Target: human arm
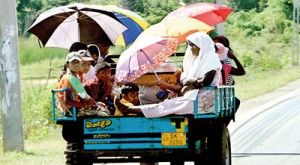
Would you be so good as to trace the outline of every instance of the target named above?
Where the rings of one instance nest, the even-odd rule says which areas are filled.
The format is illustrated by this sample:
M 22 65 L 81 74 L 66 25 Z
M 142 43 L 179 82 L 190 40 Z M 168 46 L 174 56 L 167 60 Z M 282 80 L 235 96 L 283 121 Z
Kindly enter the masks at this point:
M 239 76 L 245 75 L 246 73 L 244 69 L 244 68 L 240 62 L 233 53 L 232 51 L 228 51 L 228 57 L 234 61 L 237 67 L 238 68 L 232 67 L 230 73 L 230 74 L 234 75 Z
M 163 89 L 168 89 L 173 91 L 176 92 L 180 92 L 180 91 L 182 88 L 182 86 L 178 85 L 170 84 L 161 79 L 160 79 L 158 84 L 157 85 L 159 88 L 165 90 Z
M 189 81 L 183 86 L 185 86 L 182 91 L 181 93 L 183 94 L 188 91 L 192 89 L 200 89 L 204 86 L 208 86 L 212 83 L 217 72 L 216 70 L 212 70 L 208 72 L 207 72 L 204 77 L 205 78 L 197 80 L 195 79 L 196 80 L 192 79 L 195 81 Z
M 197 87 L 195 88 L 200 88 L 204 86 L 209 86 L 213 81 L 216 74 L 216 70 L 212 70 L 208 72 L 207 72 L 204 77 L 203 79 L 190 79 L 185 82 L 184 86 L 191 85 Z
M 93 99 L 89 97 L 87 98 L 89 99 L 81 99 L 80 102 L 75 101 L 71 99 L 72 92 L 68 90 L 66 90 L 65 93 L 65 104 L 71 106 L 75 106 L 77 108 L 91 108 L 94 104 L 95 106 L 96 101 Z
M 111 96 L 113 87 L 113 82 L 109 81 L 108 80 L 105 84 L 106 87 L 103 95 L 101 99 L 100 98 L 101 101 L 105 100 L 106 97 Z

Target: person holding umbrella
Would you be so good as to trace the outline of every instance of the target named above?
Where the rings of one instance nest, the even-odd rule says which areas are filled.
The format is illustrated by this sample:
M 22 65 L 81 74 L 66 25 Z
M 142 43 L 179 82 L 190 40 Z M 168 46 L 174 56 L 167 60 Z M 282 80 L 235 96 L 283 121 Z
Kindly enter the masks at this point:
M 121 103 L 119 99 L 115 98 L 115 106 L 124 114 L 131 113 L 142 114 L 146 117 L 151 118 L 164 116 L 172 114 L 192 114 L 194 111 L 194 101 L 198 97 L 198 113 L 208 113 L 212 112 L 213 108 L 214 100 L 214 92 L 210 90 L 200 89 L 204 86 L 218 86 L 220 79 L 220 73 L 222 66 L 219 59 L 217 54 L 215 52 L 214 43 L 210 37 L 206 34 L 201 32 L 197 32 L 192 34 L 187 37 L 188 46 L 186 50 L 183 62 L 183 71 L 181 75 L 181 82 L 183 86 L 181 90 L 182 96 L 171 99 L 164 100 L 164 101 L 157 104 L 153 104 L 140 106 L 127 106 Z M 162 84 L 166 82 L 161 81 Z

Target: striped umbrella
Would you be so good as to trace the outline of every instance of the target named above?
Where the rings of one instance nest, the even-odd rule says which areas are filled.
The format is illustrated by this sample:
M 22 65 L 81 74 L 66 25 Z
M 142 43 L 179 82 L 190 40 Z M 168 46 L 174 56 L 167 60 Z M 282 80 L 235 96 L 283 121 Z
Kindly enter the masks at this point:
M 141 33 L 146 29 L 147 29 L 149 25 L 147 21 L 145 20 L 139 15 L 129 10 L 123 9 L 114 5 L 105 5 L 107 6 L 102 6 L 112 11 L 119 20 L 121 22 L 122 22 L 125 27 L 127 27 L 127 30 L 125 31 L 118 37 L 116 42 L 115 45 L 126 46 L 130 44 L 135 41 L 135 40 L 139 35 Z

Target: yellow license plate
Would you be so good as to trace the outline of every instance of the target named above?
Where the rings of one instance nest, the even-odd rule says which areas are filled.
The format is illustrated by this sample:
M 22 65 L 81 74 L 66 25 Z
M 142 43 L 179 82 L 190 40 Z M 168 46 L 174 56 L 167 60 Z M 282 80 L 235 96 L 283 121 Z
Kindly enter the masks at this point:
M 172 133 L 162 133 L 161 136 L 161 141 L 163 146 L 182 146 L 186 145 L 186 133 L 180 132 L 181 133 L 176 132 L 176 133 L 174 132 Z

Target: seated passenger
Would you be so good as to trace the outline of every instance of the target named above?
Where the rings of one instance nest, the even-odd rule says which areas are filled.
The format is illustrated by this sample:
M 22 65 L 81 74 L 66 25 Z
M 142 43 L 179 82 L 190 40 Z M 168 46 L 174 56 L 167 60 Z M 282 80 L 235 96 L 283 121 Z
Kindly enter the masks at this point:
M 100 55 L 100 50 L 98 46 L 94 44 L 89 44 L 88 47 L 88 51 L 90 52 L 91 56 L 94 60 L 93 64 L 91 65 L 94 66 L 99 62 L 102 62 L 103 60 L 101 56 Z
M 158 103 L 171 96 L 175 95 L 174 91 L 175 92 L 179 92 L 181 88 L 179 85 L 177 89 L 175 86 L 176 85 L 168 84 L 164 83 L 164 85 L 161 80 L 158 85 L 153 85 L 139 86 L 139 96 L 140 104 L 142 105 L 149 104 Z M 173 61 L 169 59 L 166 59 L 155 71 L 156 73 L 167 72 L 175 72 L 174 74 L 178 74 L 180 73 L 175 71 L 177 70 Z
M 78 71 L 79 73 L 80 67 L 81 58 L 78 52 L 72 52 L 68 54 L 66 58 L 66 62 L 65 66 L 69 69 L 69 73 L 65 74 L 61 79 L 58 84 L 58 89 L 70 88 L 69 89 L 71 90 L 67 90 L 63 92 L 59 92 L 57 96 L 60 108 L 62 111 L 70 110 L 72 106 L 74 106 L 78 109 L 94 109 L 101 110 L 101 111 L 101 113 L 100 113 L 96 113 L 102 116 L 104 115 L 108 116 L 107 111 L 102 111 L 102 110 L 106 110 L 104 106 L 100 104 L 100 105 L 96 104 L 96 101 L 89 96 L 84 89 L 77 76 Z M 73 98 L 72 94 L 73 92 L 74 96 Z M 105 114 L 102 113 L 103 112 L 105 112 Z
M 94 63 L 94 59 L 91 57 L 90 53 L 86 50 L 79 50 L 78 52 L 81 57 L 82 60 L 80 65 L 80 69 L 77 75 L 80 80 L 80 82 L 84 83 L 85 82 L 89 80 L 89 79 L 93 79 L 95 75 L 90 73 L 94 73 L 94 67 L 91 65 Z
M 198 113 L 213 113 L 214 111 L 213 104 L 214 106 L 214 91 L 211 90 L 201 89 L 204 86 L 218 86 L 220 79 L 220 73 L 222 66 L 219 59 L 217 54 L 215 52 L 214 44 L 211 38 L 206 34 L 201 32 L 197 32 L 192 34 L 187 37 L 188 44 L 183 61 L 183 71 L 181 75 L 181 83 L 183 84 L 183 88 L 181 90 L 183 96 L 171 99 L 167 99 L 157 104 L 144 105 L 140 106 L 129 106 L 122 104 L 119 99 L 115 99 L 115 104 L 118 109 L 123 113 L 129 113 L 142 114 L 146 117 L 151 118 L 156 117 L 160 117 L 172 114 L 194 114 L 194 102 L 198 95 Z
M 79 42 L 75 42 L 70 46 L 69 50 L 69 53 L 74 52 L 76 52 L 80 50 L 87 50 L 87 45 L 83 43 Z M 63 76 L 64 75 L 67 73 L 67 69 L 65 65 L 64 65 L 61 71 L 58 81 L 58 83 Z
M 98 102 L 102 102 L 105 103 L 111 114 L 114 114 L 115 109 L 113 104 L 113 100 L 111 95 L 113 86 L 113 82 L 112 84 L 110 77 L 111 77 L 111 68 L 109 63 L 105 62 L 100 62 L 95 65 L 95 76 L 94 78 L 89 80 L 83 84 L 84 87 L 87 93 L 94 99 Z
M 139 88 L 136 84 L 132 83 L 127 83 L 121 87 L 121 91 L 122 99 L 119 101 L 123 104 L 127 106 L 134 106 L 139 105 Z M 116 108 L 115 115 L 116 116 L 132 115 L 136 115 L 137 114 L 128 113 L 124 112 L 126 113 L 121 112 L 118 108 Z

